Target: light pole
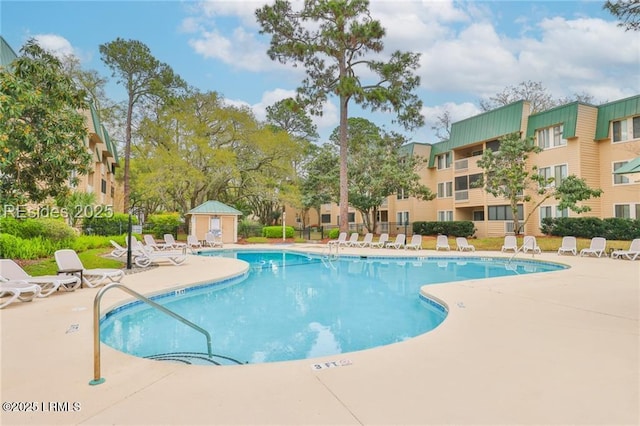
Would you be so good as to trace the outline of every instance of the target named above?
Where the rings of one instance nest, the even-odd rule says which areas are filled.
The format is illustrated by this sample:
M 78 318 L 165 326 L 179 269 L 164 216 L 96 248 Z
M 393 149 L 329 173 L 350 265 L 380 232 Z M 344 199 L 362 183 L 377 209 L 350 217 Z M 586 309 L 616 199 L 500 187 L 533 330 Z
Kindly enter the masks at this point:
M 133 269 L 132 268 L 132 261 L 131 263 L 132 257 L 132 217 L 131 212 L 129 212 L 128 223 L 127 244 L 127 270 Z

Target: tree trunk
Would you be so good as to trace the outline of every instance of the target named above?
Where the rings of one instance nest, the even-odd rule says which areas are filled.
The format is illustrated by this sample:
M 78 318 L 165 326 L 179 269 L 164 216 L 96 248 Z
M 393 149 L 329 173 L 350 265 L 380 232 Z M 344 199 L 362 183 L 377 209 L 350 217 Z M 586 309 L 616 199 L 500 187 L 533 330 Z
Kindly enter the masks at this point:
M 130 163 L 131 149 L 132 127 L 132 120 L 133 100 L 130 94 L 127 110 L 127 113 L 125 129 L 125 152 L 123 182 L 123 203 L 124 213 L 129 213 L 130 205 Z
M 348 232 L 348 205 L 348 172 L 347 168 L 348 152 L 348 134 L 347 130 L 348 122 L 348 100 L 346 96 L 342 95 L 340 97 L 340 173 L 339 192 L 340 190 L 339 199 L 340 201 L 339 206 L 340 228 L 340 232 Z

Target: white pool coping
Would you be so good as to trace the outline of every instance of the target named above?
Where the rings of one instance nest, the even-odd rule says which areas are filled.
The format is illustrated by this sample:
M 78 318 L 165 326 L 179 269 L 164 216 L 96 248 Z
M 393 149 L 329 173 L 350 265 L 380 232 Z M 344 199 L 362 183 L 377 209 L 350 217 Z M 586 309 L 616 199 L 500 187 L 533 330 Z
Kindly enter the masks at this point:
M 442 325 L 428 333 L 398 344 L 320 359 L 228 367 L 190 366 L 135 358 L 101 344 L 101 376 L 107 380 L 96 387 L 88 385 L 93 376 L 92 306 L 98 288 L 57 294 L 28 303 L 14 303 L 0 311 L 0 397 L 5 407 L 18 410 L 0 412 L 1 425 L 80 425 L 241 424 L 261 425 L 458 424 L 640 424 L 640 349 L 639 316 L 640 262 L 599 258 L 584 258 L 544 253 L 534 259 L 568 264 L 570 269 L 538 274 L 468 281 L 424 287 L 425 292 L 446 304 L 450 313 Z M 229 277 L 244 271 L 247 264 L 226 258 L 190 256 L 187 265 L 160 267 L 125 277 L 122 283 L 143 294 Z M 493 252 L 463 253 L 448 252 L 358 249 L 347 248 L 340 253 L 422 256 L 511 256 Z M 126 293 L 111 289 L 102 300 L 103 311 L 130 298 Z M 313 370 L 313 363 L 340 364 L 346 359 L 350 365 Z M 297 250 L 323 252 L 325 246 L 298 244 Z

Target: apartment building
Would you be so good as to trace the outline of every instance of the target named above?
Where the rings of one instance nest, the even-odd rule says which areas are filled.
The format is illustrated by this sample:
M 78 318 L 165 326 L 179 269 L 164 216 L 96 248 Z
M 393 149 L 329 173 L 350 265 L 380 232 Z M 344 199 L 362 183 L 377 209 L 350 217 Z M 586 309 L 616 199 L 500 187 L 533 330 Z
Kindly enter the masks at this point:
M 554 177 L 556 183 L 571 174 L 584 179 L 590 187 L 603 189 L 603 196 L 583 202 L 592 209 L 580 216 L 640 218 L 640 174 L 614 175 L 614 171 L 640 156 L 640 95 L 597 106 L 576 102 L 531 115 L 529 102 L 519 101 L 452 124 L 449 140 L 435 143 L 412 143 L 402 147 L 411 155 L 419 155 L 428 159 L 428 167 L 419 171 L 422 183 L 438 195 L 433 201 L 422 201 L 401 193 L 389 197 L 379 211 L 379 225 L 375 232 L 405 232 L 407 224 L 417 221 L 450 221 L 467 220 L 474 221 L 477 237 L 500 236 L 513 231 L 513 223 L 508 200 L 493 197 L 481 188 L 475 188 L 473 183 L 481 178 L 483 170 L 476 164 L 485 150 L 498 150 L 501 137 L 518 131 L 522 137 L 532 137 L 543 150 L 530 156 L 528 167 L 536 166 L 539 172 L 547 177 Z M 531 215 L 522 232 L 531 235 L 541 235 L 540 227 L 543 217 L 577 217 L 577 213 L 559 209 L 557 200 L 550 198 L 536 208 L 539 200 L 532 189 L 533 200 L 520 205 L 519 216 L 521 220 Z M 324 205 L 319 218 L 311 211 L 308 223 L 330 226 L 339 225 L 338 209 L 337 205 Z M 362 221 L 358 212 L 350 209 L 349 222 L 352 229 L 360 228 Z
M 89 109 L 82 112 L 86 119 L 86 124 L 88 131 L 88 136 L 84 142 L 88 151 L 92 153 L 93 159 L 91 170 L 87 175 L 77 175 L 73 172 L 70 177 L 70 186 L 75 190 L 85 192 L 94 193 L 97 204 L 112 206 L 115 211 L 122 211 L 122 202 L 115 176 L 115 170 L 119 163 L 116 144 L 110 139 L 108 132 L 101 123 L 95 107 L 91 104 Z M 18 56 L 8 43 L 0 35 L 0 67 L 8 67 Z M 78 184 L 71 186 L 71 180 L 74 176 L 79 179 Z

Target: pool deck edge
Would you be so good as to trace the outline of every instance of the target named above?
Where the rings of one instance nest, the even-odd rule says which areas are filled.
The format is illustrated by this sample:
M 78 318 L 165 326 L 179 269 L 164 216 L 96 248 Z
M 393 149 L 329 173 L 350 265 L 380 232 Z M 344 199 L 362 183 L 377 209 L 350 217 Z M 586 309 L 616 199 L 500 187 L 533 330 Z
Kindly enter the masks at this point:
M 99 288 L 58 294 L 28 303 L 15 303 L 0 311 L 0 398 L 3 403 L 24 403 L 21 410 L 0 412 L 2 425 L 203 424 L 345 424 L 618 424 L 640 424 L 640 347 L 639 318 L 640 262 L 599 258 L 584 258 L 544 253 L 533 259 L 570 265 L 569 269 L 537 274 L 425 286 L 422 291 L 447 304 L 449 315 L 442 325 L 428 333 L 395 345 L 319 359 L 232 367 L 187 366 L 140 359 L 101 345 L 103 385 L 89 386 L 93 377 L 92 324 L 92 302 Z M 246 265 L 231 259 L 190 256 L 186 266 L 164 266 L 125 276 L 123 283 L 143 295 L 240 274 Z M 402 255 L 511 257 L 497 252 L 474 253 L 357 249 L 341 249 L 342 254 Z M 113 291 L 104 295 L 103 311 L 131 298 L 125 293 Z M 315 371 L 311 366 L 316 362 L 334 362 L 346 359 L 345 365 Z M 295 245 L 295 250 L 323 253 L 324 245 Z

